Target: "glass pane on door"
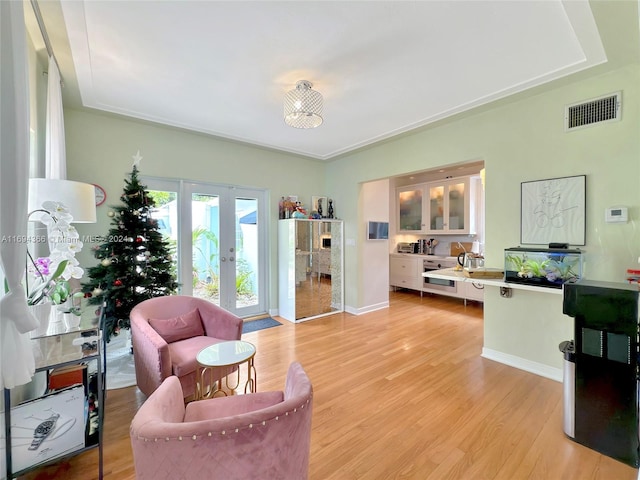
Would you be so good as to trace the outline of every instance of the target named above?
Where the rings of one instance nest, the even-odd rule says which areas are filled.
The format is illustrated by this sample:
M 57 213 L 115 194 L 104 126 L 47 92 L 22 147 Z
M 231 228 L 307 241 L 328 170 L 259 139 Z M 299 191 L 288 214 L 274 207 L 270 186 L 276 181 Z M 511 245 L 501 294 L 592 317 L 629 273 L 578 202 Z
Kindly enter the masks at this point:
M 178 279 L 178 264 L 179 258 L 177 253 L 178 231 L 178 194 L 174 191 L 148 190 L 149 197 L 153 199 L 155 203 L 155 207 L 151 212 L 151 217 L 157 222 L 159 231 L 162 235 L 164 240 L 168 243 L 170 251 L 172 264 L 172 272 L 176 279 Z
M 191 199 L 192 276 L 193 296 L 206 299 L 217 305 L 220 305 L 220 203 L 219 196 L 193 193 Z
M 235 300 L 237 309 L 259 305 L 259 293 L 258 289 L 259 279 L 259 256 L 258 201 L 254 198 L 244 198 L 236 197 L 235 202 L 236 232 L 235 239 L 236 258 L 235 281 Z
M 465 229 L 465 182 L 451 185 L 449 188 L 449 230 L 461 230 Z
M 405 231 L 418 231 L 422 230 L 422 189 L 417 189 L 415 190 L 402 191 L 398 193 L 399 211 L 399 229 Z
M 444 186 L 433 186 L 429 188 L 429 196 L 430 226 L 430 230 L 432 231 L 444 229 Z

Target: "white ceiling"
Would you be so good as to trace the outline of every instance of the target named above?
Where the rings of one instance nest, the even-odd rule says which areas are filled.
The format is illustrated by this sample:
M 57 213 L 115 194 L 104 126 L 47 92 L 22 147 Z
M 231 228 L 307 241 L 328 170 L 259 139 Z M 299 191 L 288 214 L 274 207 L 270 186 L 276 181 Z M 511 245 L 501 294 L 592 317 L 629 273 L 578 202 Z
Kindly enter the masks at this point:
M 61 1 L 75 72 L 62 71 L 63 78 L 75 77 L 84 106 L 325 160 L 543 83 L 592 67 L 607 60 L 588 1 L 533 0 L 487 1 L 255 1 Z M 309 80 L 324 97 L 324 123 L 316 129 L 302 130 L 287 126 L 283 120 L 283 95 L 302 79 Z

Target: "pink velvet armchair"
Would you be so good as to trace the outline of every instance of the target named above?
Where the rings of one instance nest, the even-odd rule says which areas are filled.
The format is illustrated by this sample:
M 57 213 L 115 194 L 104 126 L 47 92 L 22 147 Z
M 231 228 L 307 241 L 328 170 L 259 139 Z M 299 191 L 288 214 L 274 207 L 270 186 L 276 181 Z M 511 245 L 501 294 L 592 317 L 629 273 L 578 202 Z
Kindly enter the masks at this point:
M 199 351 L 210 345 L 224 341 L 241 339 L 243 320 L 227 311 L 206 300 L 188 296 L 173 295 L 153 298 L 142 302 L 132 309 L 130 315 L 133 349 L 137 386 L 148 397 L 162 384 L 163 380 L 172 375 L 177 376 L 186 399 L 195 393 L 196 373 L 196 356 Z M 232 372 L 220 369 L 213 375 L 221 378 Z
M 311 383 L 300 363 L 294 362 L 289 367 L 284 390 L 229 396 L 191 402 L 185 407 L 180 383 L 176 377 L 169 377 L 142 405 L 132 420 L 130 431 L 137 480 L 186 479 L 212 479 L 241 480 L 258 479 L 303 480 L 308 478 L 313 392 Z

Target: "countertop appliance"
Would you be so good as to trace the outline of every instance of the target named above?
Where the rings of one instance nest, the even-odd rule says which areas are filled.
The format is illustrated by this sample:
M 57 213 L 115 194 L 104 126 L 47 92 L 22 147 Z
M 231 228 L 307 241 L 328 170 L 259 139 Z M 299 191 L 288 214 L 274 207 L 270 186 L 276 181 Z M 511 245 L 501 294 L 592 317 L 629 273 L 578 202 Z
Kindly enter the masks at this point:
M 445 292 L 452 293 L 457 293 L 457 286 L 456 281 L 435 278 L 423 277 L 423 291 L 427 292 L 432 291 L 435 293 L 441 293 Z M 454 268 L 457 264 L 457 258 L 425 258 L 423 261 L 423 272 L 427 272 L 432 271 L 449 268 Z
M 418 253 L 414 251 L 416 243 L 404 242 L 399 242 L 397 246 L 397 252 L 400 253 Z

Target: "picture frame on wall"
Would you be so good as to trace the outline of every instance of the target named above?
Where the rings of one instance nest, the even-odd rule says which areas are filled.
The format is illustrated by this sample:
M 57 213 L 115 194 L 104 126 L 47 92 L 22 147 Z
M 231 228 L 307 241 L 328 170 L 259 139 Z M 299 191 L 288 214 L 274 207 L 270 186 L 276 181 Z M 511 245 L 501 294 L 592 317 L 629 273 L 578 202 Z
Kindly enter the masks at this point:
M 546 245 L 552 243 L 566 243 L 577 246 L 585 246 L 586 230 L 586 175 L 579 175 L 524 182 L 521 183 L 521 244 Z
M 327 197 L 325 196 L 311 196 L 311 212 L 318 212 L 323 218 L 327 217 L 328 208 Z

